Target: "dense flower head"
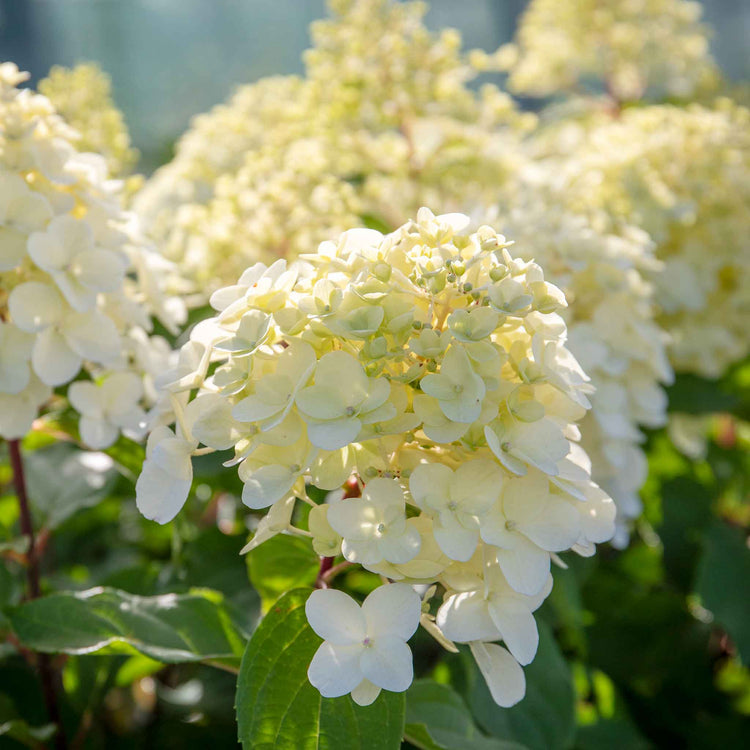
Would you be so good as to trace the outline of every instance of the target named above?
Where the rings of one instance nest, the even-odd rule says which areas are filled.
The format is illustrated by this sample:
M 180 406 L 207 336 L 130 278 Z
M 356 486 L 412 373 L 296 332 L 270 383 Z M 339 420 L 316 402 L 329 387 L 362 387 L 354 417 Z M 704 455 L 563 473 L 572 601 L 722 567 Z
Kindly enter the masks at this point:
M 645 96 L 686 98 L 717 85 L 718 72 L 710 53 L 706 27 L 700 22 L 701 4 L 688 0 L 533 0 L 521 18 L 516 44 L 506 49 L 503 56 L 510 70 L 509 87 L 515 92 L 536 96 L 545 96 L 562 91 L 572 91 L 593 79 L 603 85 L 609 94 L 621 101 L 632 101 Z
M 110 176 L 121 177 L 130 174 L 138 159 L 138 151 L 131 146 L 131 139 L 122 114 L 113 101 L 110 78 L 94 63 L 86 63 L 70 68 L 53 65 L 47 78 L 39 81 L 38 91 L 49 99 L 59 114 L 78 134 L 75 144 L 78 151 L 97 153 L 105 158 Z
M 515 161 L 511 145 L 536 121 L 533 115 L 520 113 L 509 96 L 490 84 L 477 91 L 467 84 L 477 75 L 456 31 L 431 32 L 423 25 L 424 4 L 386 0 L 331 2 L 332 18 L 312 24 L 313 47 L 305 54 L 305 77 L 272 77 L 239 89 L 230 101 L 199 117 L 178 144 L 174 160 L 157 171 L 138 196 L 134 205 L 167 257 L 180 263 L 203 291 L 232 282 L 248 264 L 309 252 L 321 241 L 360 223 L 392 230 L 408 219 L 422 205 L 439 205 L 448 212 L 492 191 Z
M 337 556 L 396 581 L 442 584 L 446 591 L 445 616 L 422 618 L 426 627 L 447 643 L 440 621 L 462 641 L 469 642 L 499 701 L 506 706 L 523 696 L 522 665 L 532 660 L 537 643 L 532 613 L 549 592 L 551 556 L 569 549 L 588 556 L 614 533 L 614 503 L 591 479 L 576 423 L 586 415 L 593 387 L 565 343 L 564 294 L 546 280 L 540 265 L 511 256 L 510 242 L 487 226 L 468 232 L 469 218 L 461 214 L 435 215 L 423 207 L 416 218 L 387 236 L 370 229 L 352 229 L 292 263 L 254 264 L 233 285 L 217 290 L 210 299 L 217 316 L 195 326 L 175 368 L 161 378 L 171 400 L 173 428 L 165 411 L 149 437 L 147 459 L 137 485 L 137 502 L 143 514 L 164 524 L 173 518 L 187 499 L 192 476 L 191 455 L 209 450 L 235 450 L 225 465 L 238 467 L 244 503 L 252 509 L 270 509 L 252 546 L 288 529 L 295 497 L 308 501 L 306 485 L 330 491 L 329 502 L 311 508 L 309 526 L 315 550 L 329 557 Z M 462 630 L 465 610 L 452 599 L 471 591 L 526 612 L 515 634 L 501 615 L 495 630 Z M 361 641 L 344 643 L 359 653 L 357 680 L 332 686 L 311 666 L 330 695 L 350 692 L 365 678 L 376 686 L 402 691 L 408 683 L 382 681 L 364 666 Z M 354 482 L 358 497 L 338 491 Z M 503 638 L 508 649 L 483 643 Z
M 489 214 L 487 220 L 501 224 L 506 232 L 516 240 L 519 257 L 536 260 L 564 291 L 569 304 L 561 313 L 568 326 L 568 347 L 589 376 L 596 390 L 590 397 L 592 407 L 581 423 L 581 444 L 591 460 L 591 476 L 614 500 L 618 508 L 616 545 L 627 544 L 629 524 L 641 514 L 639 490 L 646 478 L 647 464 L 640 427 L 657 428 L 666 424 L 667 397 L 661 385 L 672 383 L 673 375 L 666 351 L 668 337 L 655 321 L 652 284 L 647 279 L 660 272 L 660 264 L 654 256 L 654 243 L 644 231 L 623 224 L 618 234 L 595 230 L 586 218 L 562 207 L 560 201 L 539 183 L 539 171 L 532 162 L 519 175 L 518 180 L 505 191 L 504 201 Z
M 132 215 L 122 211 L 119 183 L 110 179 L 102 156 L 76 151 L 76 136 L 46 97 L 18 87 L 28 77 L 9 62 L 0 66 L 0 362 L 0 436 L 10 439 L 23 437 L 54 389 L 69 384 L 83 370 L 91 379 L 74 383 L 69 392 L 71 405 L 82 414 L 81 437 L 92 448 L 108 447 L 122 430 L 133 434 L 143 427 L 144 409 L 154 397 L 153 376 L 170 356 L 165 340 L 149 336 L 154 316 L 174 331 L 184 319 L 184 307 L 178 299 L 167 295 L 165 287 L 170 265 L 144 240 Z
M 562 209 L 568 199 L 549 190 L 545 183 L 555 170 L 530 179 L 539 136 L 522 142 L 523 118 L 506 95 L 491 87 L 479 95 L 465 84 L 488 61 L 477 51 L 462 56 L 456 33 L 435 34 L 423 27 L 423 4 L 362 0 L 332 4 L 333 18 L 314 24 L 305 77 L 270 78 L 239 90 L 230 102 L 197 119 L 180 143 L 175 160 L 157 172 L 135 202 L 168 257 L 179 260 L 186 273 L 205 287 L 234 281 L 244 265 L 258 260 L 271 265 L 279 256 L 291 260 L 315 247 L 319 241 L 360 223 L 393 230 L 423 203 L 482 216 L 500 198 L 504 206 L 497 219 L 524 237 L 520 252 L 541 258 L 549 279 L 576 299 L 575 309 L 565 312 L 569 323 L 577 322 L 573 340 L 592 344 L 580 353 L 596 382 L 605 387 L 587 418 L 593 473 L 621 503 L 619 542 L 625 542 L 626 519 L 639 515 L 638 489 L 646 476 L 638 425 L 657 426 L 664 422 L 665 403 L 658 381 L 669 381 L 669 367 L 664 364 L 664 338 L 652 320 L 653 287 L 644 280 L 661 272 L 648 237 L 629 226 L 618 232 Z M 375 29 L 382 44 L 371 44 Z M 381 79 L 372 71 L 388 70 Z
M 621 233 L 625 225 L 635 225 L 646 231 L 656 244 L 656 257 L 663 263 L 662 270 L 649 276 L 655 285 L 654 301 L 659 309 L 658 323 L 671 335 L 670 355 L 676 370 L 695 372 L 706 377 L 719 377 L 728 365 L 747 356 L 750 349 L 747 321 L 750 310 L 750 257 L 745 246 L 750 226 L 747 211 L 750 199 L 750 110 L 727 99 L 720 99 L 711 107 L 694 104 L 684 108 L 667 105 L 625 109 L 617 118 L 593 111 L 567 123 L 554 123 L 537 137 L 538 163 L 556 190 L 556 200 L 583 214 L 599 231 Z

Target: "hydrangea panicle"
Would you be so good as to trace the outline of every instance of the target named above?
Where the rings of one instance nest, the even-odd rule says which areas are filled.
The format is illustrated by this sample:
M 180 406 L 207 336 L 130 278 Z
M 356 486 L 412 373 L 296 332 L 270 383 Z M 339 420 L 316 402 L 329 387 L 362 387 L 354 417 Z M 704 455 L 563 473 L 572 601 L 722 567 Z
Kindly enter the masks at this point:
M 370 595 L 381 621 L 370 623 L 369 598 L 361 610 L 341 592 L 315 592 L 307 608 L 311 626 L 326 640 L 310 666 L 310 678 L 325 696 L 351 694 L 360 704 L 374 700 L 379 689 L 405 690 L 411 680 L 411 659 L 404 642 L 416 629 L 418 597 L 406 583 L 442 584 L 446 599 L 436 621 L 421 619 L 443 643 L 469 642 L 498 702 L 507 706 L 523 697 L 523 674 L 519 664 L 533 660 L 537 639 L 532 613 L 549 593 L 551 555 L 571 549 L 587 556 L 614 533 L 614 504 L 592 481 L 575 425 L 588 411 L 593 387 L 565 344 L 564 294 L 546 280 L 540 265 L 510 255 L 511 243 L 488 226 L 469 232 L 467 215 L 435 215 L 424 207 L 414 219 L 387 236 L 370 229 L 352 229 L 291 264 L 281 260 L 248 268 L 236 284 L 216 291 L 210 300 L 218 314 L 195 328 L 175 370 L 165 376 L 175 423 L 174 431 L 161 420 L 149 438 L 147 459 L 137 486 L 138 506 L 145 515 L 163 523 L 172 519 L 189 496 L 192 453 L 235 448 L 225 466 L 237 466 L 246 505 L 254 509 L 269 509 L 250 548 L 282 532 L 296 533 L 290 523 L 295 497 L 312 504 L 309 525 L 312 547 L 329 558 L 337 556 L 396 581 Z M 318 505 L 306 494 L 309 483 L 329 491 L 330 502 Z M 391 598 L 407 597 L 415 616 L 388 610 Z M 327 620 L 326 603 L 341 609 L 341 617 Z M 472 625 L 463 615 L 476 610 L 485 613 Z M 381 637 L 392 659 L 379 652 Z M 353 484 L 362 492 L 340 492 Z M 504 640 L 508 651 L 492 642 Z

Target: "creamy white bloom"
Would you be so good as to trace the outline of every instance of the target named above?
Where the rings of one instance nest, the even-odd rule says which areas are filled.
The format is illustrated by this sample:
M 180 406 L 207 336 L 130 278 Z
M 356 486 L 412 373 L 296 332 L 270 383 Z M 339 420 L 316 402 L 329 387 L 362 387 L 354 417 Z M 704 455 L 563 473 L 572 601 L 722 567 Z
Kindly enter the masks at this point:
M 550 563 L 549 553 L 566 550 L 575 544 L 580 534 L 580 517 L 574 506 L 564 497 L 550 492 L 549 480 L 543 473 L 531 471 L 527 476 L 513 479 L 506 483 L 500 499 L 488 513 L 481 527 L 482 540 L 498 548 L 497 556 L 498 564 L 512 587 L 521 594 L 535 595 L 542 589 L 549 575 Z
M 523 674 L 515 658 L 498 646 L 475 645 L 483 639 L 503 640 L 516 658 L 526 664 L 534 656 L 537 635 L 532 613 L 549 593 L 551 554 L 571 549 L 585 556 L 614 531 L 612 501 L 591 481 L 589 461 L 575 442 L 581 437 L 576 423 L 590 407 L 588 378 L 565 346 L 564 297 L 536 263 L 519 260 L 508 252 L 509 241 L 487 226 L 463 234 L 469 217 L 420 210 L 416 218 L 388 236 L 369 229 L 352 230 L 289 266 L 284 260 L 248 268 L 235 285 L 216 291 L 210 299 L 218 314 L 194 329 L 175 369 L 163 377 L 169 405 L 159 417 L 175 423 L 175 433 L 162 426 L 153 441 L 138 486 L 138 501 L 145 514 L 164 523 L 173 517 L 190 492 L 190 454 L 235 448 L 225 467 L 238 466 L 243 502 L 252 509 L 270 508 L 248 548 L 252 549 L 277 533 L 304 534 L 321 557 L 337 557 L 406 584 L 442 584 L 459 604 L 446 605 L 446 629 L 472 644 L 486 671 L 496 699 L 510 706 L 523 692 Z M 311 618 L 311 624 L 327 640 L 311 668 L 310 677 L 326 696 L 351 692 L 360 704 L 372 701 L 381 687 L 403 690 L 409 683 L 378 680 L 367 669 L 372 653 L 357 605 L 349 601 L 336 622 L 358 621 L 355 640 L 339 643 Z M 295 497 L 311 503 L 307 530 L 290 525 Z M 428 611 L 422 621 L 441 644 L 455 648 Z M 471 631 L 464 614 L 481 608 L 483 629 Z M 330 492 L 324 505 L 308 484 Z M 471 585 L 457 585 L 467 575 Z
M 504 478 L 502 471 L 493 461 L 473 460 L 462 464 L 455 472 L 445 465 L 437 464 L 420 464 L 412 472 L 409 481 L 410 492 L 415 501 L 433 520 L 433 533 L 440 548 L 451 559 L 465 561 L 471 559 L 479 540 L 480 519 L 486 514 L 500 494 Z
M 185 306 L 167 291 L 175 270 L 155 252 L 139 230 L 136 218 L 124 210 L 123 186 L 111 179 L 102 155 L 78 152 L 74 144 L 78 137 L 46 98 L 18 85 L 28 77 L 9 62 L 0 66 L 0 401 L 3 406 L 0 435 L 7 438 L 24 436 L 50 396 L 52 388 L 64 387 L 80 374 L 92 380 L 71 386 L 73 409 L 81 409 L 80 437 L 93 448 L 107 447 L 124 428 L 133 438 L 147 408 L 154 406 L 153 373 L 144 368 L 150 349 L 162 348 L 163 341 L 149 336 L 155 316 L 173 333 L 185 318 Z
M 418 628 L 421 611 L 420 598 L 410 586 L 396 583 L 379 587 L 366 598 L 361 607 L 349 596 L 340 591 L 330 589 L 314 591 L 309 597 L 305 609 L 309 625 L 324 641 L 318 649 L 308 669 L 308 678 L 324 697 L 337 697 L 351 693 L 353 700 L 360 705 L 368 705 L 376 699 L 381 689 L 397 692 L 406 691 L 413 679 L 412 654 L 406 642 Z
M 111 251 L 95 247 L 92 227 L 86 222 L 67 215 L 54 217 L 43 232 L 36 232 L 30 235 L 28 243 L 29 256 L 39 268 L 48 272 L 68 303 L 79 312 L 86 312 L 95 306 L 98 292 L 111 292 L 117 290 L 122 284 L 126 267 L 124 258 Z
M 344 499 L 328 508 L 328 524 L 343 537 L 342 553 L 349 560 L 367 566 L 385 561 L 393 563 L 406 563 L 418 554 L 421 542 L 418 531 L 406 517 L 404 493 L 397 481 L 390 479 L 376 478 L 367 483 L 359 499 Z
M 552 590 L 552 576 L 548 577 L 542 589 L 534 597 L 520 594 L 512 588 L 499 570 L 493 567 L 486 571 L 484 581 L 476 588 L 449 594 L 438 611 L 436 623 L 444 635 L 452 641 L 467 643 L 475 641 L 492 641 L 503 640 L 513 657 L 522 665 L 528 665 L 535 656 L 539 640 L 537 627 L 532 613 L 540 606 Z
M 92 382 L 77 381 L 70 386 L 68 395 L 71 405 L 82 415 L 79 425 L 82 439 L 90 448 L 99 449 L 108 447 L 115 441 L 120 430 L 135 436 L 145 428 L 146 413 L 139 405 L 143 392 L 142 379 L 132 372 L 114 372 L 106 377 L 100 385 Z

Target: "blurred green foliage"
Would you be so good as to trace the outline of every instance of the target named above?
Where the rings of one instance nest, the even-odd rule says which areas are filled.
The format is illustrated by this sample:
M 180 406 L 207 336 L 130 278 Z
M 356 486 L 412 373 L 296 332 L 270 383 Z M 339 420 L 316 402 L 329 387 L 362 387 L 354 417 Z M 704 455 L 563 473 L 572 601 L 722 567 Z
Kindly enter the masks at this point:
M 78 448 L 66 413 L 51 413 L 23 445 L 42 569 L 43 598 L 24 603 L 24 562 L 28 544 L 19 534 L 18 512 L 5 446 L 0 447 L 0 715 L 0 748 L 49 747 L 54 743 L 31 650 L 51 652 L 67 741 L 77 748 L 137 748 L 236 747 L 235 694 L 242 651 L 247 665 L 259 654 L 259 640 L 250 640 L 262 608 L 270 613 L 262 626 L 270 630 L 283 613 L 275 600 L 291 588 L 313 584 L 318 563 L 306 540 L 284 535 L 259 546 L 244 560 L 238 555 L 258 517 L 241 507 L 239 480 L 219 468 L 223 455 L 198 458 L 193 491 L 183 514 L 165 527 L 143 520 L 134 506 L 134 479 L 144 456 L 142 447 L 123 439 L 104 455 Z M 669 392 L 672 409 L 710 415 L 705 457 L 691 461 L 675 449 L 664 429 L 649 435 L 650 476 L 642 494 L 646 509 L 629 548 L 621 552 L 604 545 L 593 559 L 564 555 L 568 569 L 556 571 L 554 591 L 540 611 L 540 651 L 526 671 L 528 695 L 513 709 L 498 709 L 468 653 L 448 654 L 422 630 L 413 641 L 416 680 L 404 698 L 390 694 L 368 712 L 351 704 L 345 725 L 330 724 L 330 747 L 358 728 L 383 743 L 348 747 L 389 747 L 405 726 L 404 747 L 450 750 L 639 750 L 647 748 L 740 748 L 750 733 L 750 574 L 748 485 L 750 481 L 750 363 L 734 368 L 719 384 L 681 377 Z M 304 680 L 306 665 L 318 642 L 296 608 L 298 639 L 288 635 L 265 649 L 275 662 L 243 669 L 237 701 L 240 735 L 253 747 L 247 708 L 257 702 L 262 678 L 281 696 L 301 689 L 287 746 L 313 721 L 326 721 L 326 704 Z M 359 570 L 341 575 L 347 590 L 364 596 L 377 580 Z M 303 512 L 294 524 L 307 528 Z

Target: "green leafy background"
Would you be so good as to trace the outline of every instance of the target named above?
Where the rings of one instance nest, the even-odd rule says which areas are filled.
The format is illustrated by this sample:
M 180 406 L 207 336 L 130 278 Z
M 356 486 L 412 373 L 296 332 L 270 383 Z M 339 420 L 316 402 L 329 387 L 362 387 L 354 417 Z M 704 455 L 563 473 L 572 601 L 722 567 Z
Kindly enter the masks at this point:
M 371 708 L 358 708 L 349 697 L 323 700 L 306 681 L 306 668 L 320 641 L 305 622 L 303 605 L 316 576 L 318 561 L 306 539 L 282 535 L 239 557 L 259 517 L 242 508 L 237 474 L 221 469 L 222 455 L 198 459 L 192 492 L 183 514 L 163 527 L 143 520 L 134 506 L 134 480 L 143 457 L 142 447 L 123 439 L 103 455 L 89 455 L 77 446 L 70 413 L 53 413 L 44 430 L 25 440 L 24 451 L 34 518 L 43 555 L 42 599 L 23 602 L 25 539 L 19 535 L 18 512 L 4 445 L 0 450 L 0 748 L 53 746 L 55 741 L 29 652 L 47 652 L 56 673 L 66 738 L 80 748 L 135 748 L 238 747 L 238 740 L 247 748 L 423 748 L 430 750 L 637 750 L 648 748 L 737 748 L 745 746 L 750 728 L 750 636 L 749 469 L 750 365 L 736 368 L 718 384 L 682 377 L 670 391 L 671 406 L 696 414 L 714 414 L 706 458 L 692 462 L 676 450 L 663 430 L 648 435 L 649 479 L 642 493 L 646 509 L 626 552 L 603 545 L 593 559 L 564 555 L 568 568 L 556 570 L 554 591 L 538 613 L 541 645 L 535 661 L 526 668 L 526 700 L 509 710 L 496 707 L 466 648 L 450 655 L 421 630 L 413 640 L 416 680 L 404 696 L 383 693 Z M 335 582 L 361 600 L 379 581 L 374 576 L 352 568 Z M 305 529 L 306 513 L 301 505 L 294 524 Z

